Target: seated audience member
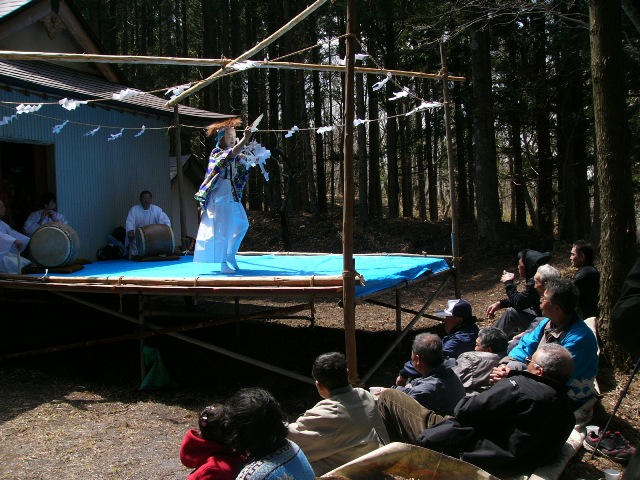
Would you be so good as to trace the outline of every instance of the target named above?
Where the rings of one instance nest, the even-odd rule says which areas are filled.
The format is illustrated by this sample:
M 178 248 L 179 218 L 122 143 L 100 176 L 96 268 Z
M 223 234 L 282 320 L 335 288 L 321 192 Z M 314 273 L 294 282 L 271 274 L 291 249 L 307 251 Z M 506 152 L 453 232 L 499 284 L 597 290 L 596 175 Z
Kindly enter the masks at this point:
M 23 230 L 25 234 L 31 237 L 38 228 L 43 225 L 52 222 L 68 223 L 63 215 L 57 212 L 57 205 L 55 196 L 51 193 L 45 193 L 42 197 L 40 203 L 41 209 L 35 211 L 29 214 L 23 225 Z
M 313 365 L 312 372 L 321 401 L 288 426 L 288 438 L 300 447 L 309 461 L 317 477 L 377 448 L 389 442 L 387 431 L 377 410 L 376 402 L 372 394 L 362 388 L 353 388 L 348 381 L 346 358 L 342 353 L 332 352 L 318 356 Z
M 235 479 L 240 480 L 283 480 L 287 479 L 306 480 L 315 480 L 315 474 L 306 457 L 298 445 L 287 439 L 288 430 L 284 423 L 284 414 L 279 403 L 269 392 L 260 388 L 245 388 L 232 395 L 225 404 L 230 432 L 230 443 L 237 452 L 247 455 L 247 463 Z
M 594 380 L 598 370 L 597 340 L 591 330 L 575 312 L 578 299 L 577 288 L 570 281 L 563 279 L 557 279 L 549 281 L 541 301 L 542 313 L 546 318 L 532 331 L 524 335 L 518 345 L 501 361 L 501 365 L 495 368 L 492 374 L 492 381 L 496 381 L 506 376 L 511 369 L 526 369 L 526 360 L 531 358 L 537 349 L 542 345 L 549 343 L 556 343 L 565 347 L 573 357 L 573 373 L 568 383 L 571 388 L 569 392 L 570 397 L 581 404 L 596 394 Z
M 432 414 L 443 415 L 451 415 L 455 406 L 459 400 L 465 396 L 465 390 L 460 380 L 450 367 L 446 365 L 442 353 L 442 342 L 436 334 L 423 333 L 416 336 L 413 342 L 411 358 L 414 366 L 421 376 L 412 380 L 404 386 L 395 386 L 381 391 L 378 400 L 378 407 L 391 441 L 402 441 L 408 443 L 414 443 L 417 436 L 425 427 L 431 425 L 431 418 Z M 431 412 L 431 416 L 426 415 Z
M 490 375 L 493 369 L 506 354 L 507 342 L 506 335 L 500 329 L 493 327 L 485 327 L 480 330 L 476 342 L 475 350 L 461 354 L 457 359 L 453 370 L 460 379 L 468 395 L 472 395 L 477 393 L 490 387 Z
M 418 439 L 418 445 L 467 461 L 501 478 L 528 473 L 540 466 L 547 464 L 561 449 L 574 427 L 573 403 L 566 394 L 566 384 L 572 373 L 573 363 L 571 354 L 561 345 L 547 343 L 536 350 L 528 363 L 526 371 L 512 372 L 489 389 L 475 396 L 464 398 L 455 408 L 454 418 L 444 419 L 432 428 L 427 428 Z
M 583 240 L 578 240 L 573 245 L 571 250 L 570 259 L 571 265 L 578 269 L 574 275 L 572 281 L 578 287 L 579 295 L 578 314 L 584 319 L 592 317 L 598 317 L 599 290 L 600 282 L 600 272 L 593 266 L 594 254 L 594 250 L 591 244 Z
M 191 480 L 234 480 L 241 469 L 244 458 L 226 443 L 228 436 L 224 406 L 219 403 L 205 408 L 199 416 L 199 430 L 191 429 L 185 434 L 180 447 L 180 460 L 186 467 L 195 469 L 186 479 Z
M 505 285 L 507 298 L 494 303 L 487 308 L 486 313 L 489 318 L 494 318 L 497 311 L 503 308 L 507 308 L 503 315 L 492 325 L 504 331 L 508 338 L 512 338 L 516 334 L 525 330 L 536 316 L 540 316 L 540 309 L 539 304 L 540 296 L 536 290 L 533 278 L 539 266 L 549 263 L 551 256 L 548 252 L 542 253 L 534 250 L 526 249 L 518 253 L 518 271 L 520 275 L 526 282 L 524 291 L 519 292 L 514 282 L 514 274 L 505 271 L 500 279 Z
M 557 269 L 550 265 L 546 264 L 539 267 L 534 276 L 534 285 L 540 297 L 542 297 L 546 288 L 547 283 L 551 280 L 561 278 L 560 274 Z M 523 335 L 536 328 L 545 317 L 539 316 L 534 319 L 526 330 L 514 336 L 509 342 L 507 352 L 511 351 L 519 342 Z
M 464 352 L 472 351 L 475 347 L 479 329 L 476 323 L 477 319 L 472 313 L 472 307 L 468 302 L 462 299 L 447 300 L 449 301 L 446 309 L 435 312 L 437 316 L 444 317 L 443 325 L 445 331 L 445 335 L 442 339 L 442 353 L 445 358 L 456 358 Z M 405 385 L 408 380 L 420 376 L 413 365 L 411 359 L 405 363 L 396 381 L 396 385 Z
M 29 237 L 13 229 L 4 222 L 0 220 L 0 273 L 18 273 L 16 265 L 9 259 L 15 256 L 17 262 L 17 257 L 27 246 L 30 240 Z M 7 211 L 4 202 L 0 201 L 0 219 L 4 217 Z
M 135 232 L 137 228 L 153 224 L 162 224 L 172 226 L 169 218 L 160 207 L 152 203 L 152 193 L 146 190 L 141 192 L 139 198 L 141 204 L 132 206 L 129 212 L 126 220 L 125 227 L 127 233 L 127 237 L 125 241 L 125 249 L 131 245 L 131 255 L 137 255 L 137 248 L 134 241 L 135 237 Z

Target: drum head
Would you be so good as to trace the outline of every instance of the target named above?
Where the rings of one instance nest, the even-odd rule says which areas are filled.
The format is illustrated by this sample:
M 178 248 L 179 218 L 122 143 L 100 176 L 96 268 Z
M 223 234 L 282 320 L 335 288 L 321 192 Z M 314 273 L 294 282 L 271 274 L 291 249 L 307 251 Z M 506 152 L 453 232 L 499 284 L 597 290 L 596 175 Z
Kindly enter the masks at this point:
M 79 239 L 75 231 L 69 226 L 65 224 L 57 222 L 53 222 L 40 226 L 34 233 L 29 243 L 31 256 L 36 263 L 42 266 L 51 268 L 68 265 L 74 262 L 77 256 L 79 244 Z
M 175 238 L 171 227 L 163 224 L 150 224 L 136 229 L 135 235 L 135 239 L 138 256 L 144 257 L 149 256 L 170 255 L 174 253 L 175 249 Z

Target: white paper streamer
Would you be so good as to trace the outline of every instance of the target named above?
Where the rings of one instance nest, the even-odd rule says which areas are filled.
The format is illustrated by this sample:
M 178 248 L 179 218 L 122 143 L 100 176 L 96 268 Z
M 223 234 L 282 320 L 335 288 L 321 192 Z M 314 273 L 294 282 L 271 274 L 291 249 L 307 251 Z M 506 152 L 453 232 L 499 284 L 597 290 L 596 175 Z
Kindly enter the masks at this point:
M 53 127 L 52 132 L 52 133 L 57 134 L 64 128 L 69 121 L 70 120 L 66 120 L 61 124 L 59 124 Z
M 376 83 L 372 86 L 372 90 L 375 91 L 379 90 L 391 79 L 392 75 L 389 73 L 387 73 L 387 77 L 384 79 Z
M 113 100 L 122 100 L 144 94 L 143 93 L 143 92 L 127 88 L 123 90 L 122 90 L 118 93 L 112 95 Z
M 18 115 L 14 114 L 10 116 L 3 116 L 2 120 L 0 120 L 0 126 L 2 126 L 7 125 L 7 124 L 12 122 L 15 118 L 16 120 Z
M 94 136 L 100 129 L 101 128 L 100 125 L 98 127 L 90 131 L 86 132 L 83 136 Z
M 21 104 L 16 107 L 16 113 L 19 114 L 26 113 L 30 113 L 38 111 L 43 105 L 44 104 L 37 104 L 29 105 Z
M 67 110 L 71 111 L 77 108 L 78 106 L 83 105 L 88 103 L 88 101 L 77 101 L 73 99 L 64 98 L 58 102 L 61 106 Z
M 285 135 L 285 138 L 289 138 L 293 136 L 294 134 L 295 133 L 299 131 L 299 127 L 298 127 L 294 125 Z
M 192 83 L 186 84 L 169 88 L 165 93 L 165 97 L 167 94 L 172 93 L 172 95 L 169 100 L 171 100 L 175 98 L 190 87 Z
M 394 96 L 389 98 L 390 101 L 396 100 L 402 98 L 403 98 L 409 95 L 409 89 L 406 87 L 404 87 L 401 91 L 395 92 L 394 91 Z
M 110 134 L 109 139 L 108 137 L 107 141 L 113 141 L 117 139 L 122 137 L 124 130 L 124 128 L 121 128 L 120 132 L 116 134 Z

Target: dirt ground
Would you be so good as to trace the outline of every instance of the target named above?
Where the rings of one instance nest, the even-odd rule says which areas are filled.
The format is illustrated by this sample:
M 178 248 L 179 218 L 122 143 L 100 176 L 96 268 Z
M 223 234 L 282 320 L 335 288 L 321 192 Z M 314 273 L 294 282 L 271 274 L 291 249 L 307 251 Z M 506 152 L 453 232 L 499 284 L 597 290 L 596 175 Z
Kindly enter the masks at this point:
M 180 464 L 177 451 L 185 431 L 196 426 L 198 412 L 206 405 L 225 398 L 240 387 L 257 386 L 267 388 L 279 399 L 291 421 L 319 399 L 313 386 L 168 337 L 150 338 L 147 343 L 159 350 L 174 386 L 158 391 L 140 391 L 139 342 L 131 340 L 27 357 L 0 360 L 0 479 L 139 479 L 144 478 L 183 479 L 191 471 Z M 334 299 L 316 302 L 315 327 L 303 319 L 225 325 L 189 333 L 228 350 L 256 358 L 308 376 L 314 358 L 322 352 L 344 349 L 343 313 Z M 36 297 L 26 304 L 4 300 L 0 354 L 30 350 L 55 344 L 126 335 L 134 331 L 128 323 L 80 305 L 65 303 L 50 303 L 51 299 Z M 505 225 L 504 235 L 511 240 L 499 251 L 478 251 L 474 225 L 460 225 L 460 285 L 462 296 L 471 302 L 482 325 L 489 323 L 484 317 L 485 308 L 504 294 L 498 279 L 503 269 L 515 271 L 517 250 L 527 247 L 553 251 L 553 263 L 567 275 L 569 245 L 558 245 Z M 353 247 L 357 253 L 392 252 L 450 254 L 450 225 L 406 219 L 373 222 L 367 229 L 356 228 Z M 361 378 L 370 371 L 395 338 L 395 310 L 365 303 L 356 309 L 356 329 L 358 368 Z M 292 251 L 341 252 L 341 215 L 337 213 L 320 221 L 307 214 L 291 217 Z M 603 351 L 598 379 L 602 395 L 596 406 L 592 423 L 604 427 L 632 370 L 613 373 Z M 639 442 L 640 375 L 636 375 L 613 420 L 611 429 L 620 431 L 635 444 Z M 261 251 L 281 251 L 279 221 L 264 215 L 249 215 L 252 225 L 242 250 Z M 621 465 L 581 450 L 572 460 L 560 480 L 601 478 L 603 468 L 625 468 Z M 413 331 L 367 380 L 366 385 L 390 385 L 408 354 Z M 403 306 L 418 311 L 433 292 L 435 281 L 402 294 Z M 428 311 L 442 308 L 455 292 L 449 282 Z M 414 327 L 414 332 L 425 331 L 443 332 L 438 321 L 422 319 Z M 206 306 L 218 310 L 231 307 L 217 303 Z M 404 312 L 402 322 L 405 326 L 414 316 Z M 387 296 L 382 301 L 394 304 L 395 297 Z M 252 304 L 242 305 L 241 311 L 252 308 Z

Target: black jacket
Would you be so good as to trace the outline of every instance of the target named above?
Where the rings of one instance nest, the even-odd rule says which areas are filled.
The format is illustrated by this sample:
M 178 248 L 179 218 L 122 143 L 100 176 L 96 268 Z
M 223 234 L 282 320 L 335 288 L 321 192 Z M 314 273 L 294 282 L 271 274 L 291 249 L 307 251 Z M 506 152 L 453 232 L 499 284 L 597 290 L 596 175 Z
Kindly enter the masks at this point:
M 577 270 L 572 280 L 573 284 L 578 288 L 579 294 L 579 313 L 582 319 L 586 319 L 592 317 L 598 317 L 599 290 L 600 280 L 600 274 L 596 268 L 592 266 L 583 266 Z
M 506 293 L 508 298 L 500 301 L 501 308 L 513 307 L 516 311 L 521 311 L 529 309 L 537 316 L 541 316 L 540 305 L 540 297 L 535 287 L 534 276 L 539 266 L 547 264 L 551 258 L 551 254 L 547 252 L 540 252 L 528 249 L 523 251 L 522 259 L 525 266 L 525 274 L 526 282 L 524 291 L 519 292 L 513 281 L 506 282 L 505 287 Z
M 560 450 L 574 427 L 573 404 L 567 394 L 567 388 L 551 380 L 525 372 L 511 372 L 509 377 L 501 380 L 489 389 L 475 396 L 463 398 L 456 407 L 454 417 L 423 431 L 417 442 L 427 448 L 460 458 L 500 477 L 529 473 L 536 468 L 549 462 Z
M 640 354 L 640 248 L 638 251 L 639 255 L 635 264 L 628 273 L 622 289 L 621 295 L 613 309 L 610 320 L 612 336 L 615 342 L 631 354 Z

